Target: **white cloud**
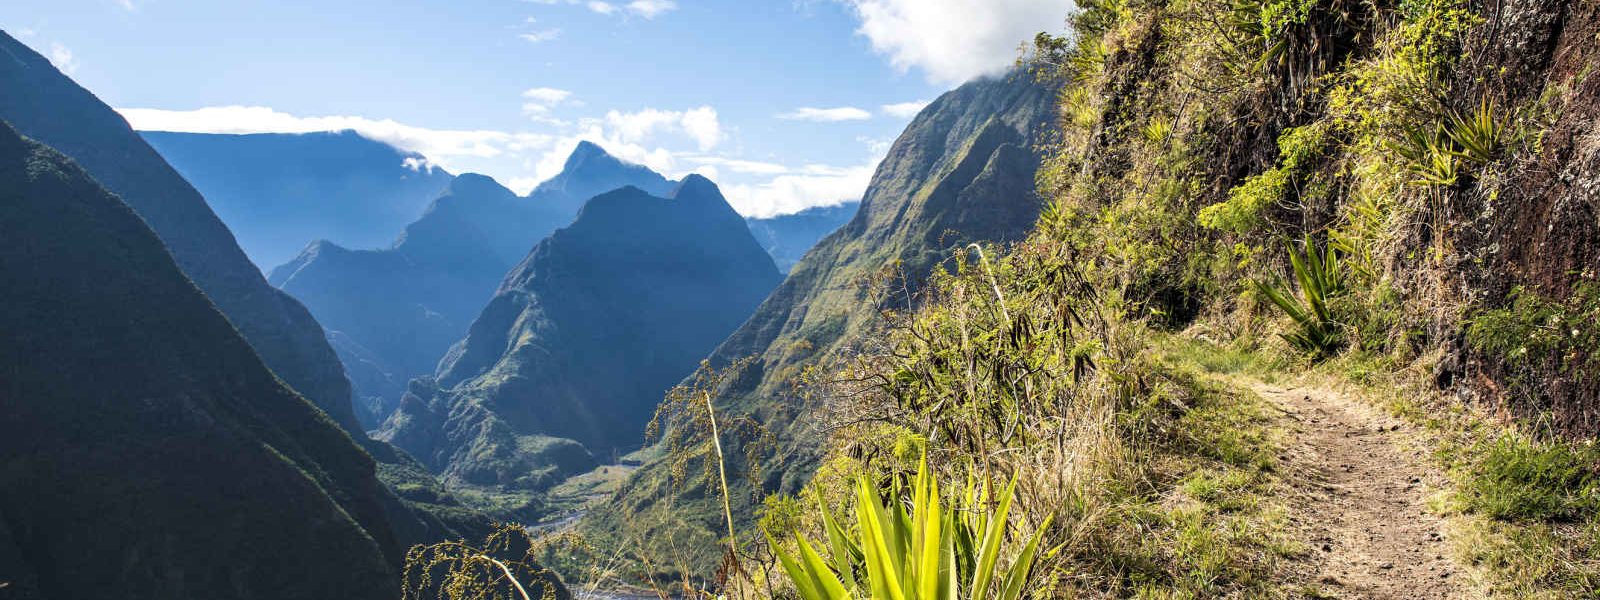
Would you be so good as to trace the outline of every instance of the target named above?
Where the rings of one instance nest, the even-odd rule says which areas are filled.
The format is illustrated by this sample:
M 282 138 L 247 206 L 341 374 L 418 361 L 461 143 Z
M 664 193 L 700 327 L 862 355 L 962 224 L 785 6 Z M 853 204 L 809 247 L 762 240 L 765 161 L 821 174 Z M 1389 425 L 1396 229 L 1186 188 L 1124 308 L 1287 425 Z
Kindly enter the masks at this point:
M 628 10 L 633 13 L 648 19 L 652 19 L 659 15 L 677 8 L 677 4 L 672 0 L 634 0 L 627 5 Z
M 432 172 L 435 167 L 426 157 L 407 157 L 402 162 L 402 166 L 407 169 L 416 172 Z
M 1020 46 L 1040 31 L 1054 31 L 1064 28 L 1065 19 L 1074 6 L 1073 0 L 843 0 L 854 8 L 860 22 L 859 33 L 868 39 L 876 51 L 887 56 L 895 67 L 904 70 L 920 68 L 929 80 L 941 83 L 958 83 L 983 75 L 1001 73 L 1018 59 Z
M 715 156 L 696 156 L 692 155 L 683 157 L 685 162 L 696 165 L 694 170 L 703 173 L 708 169 L 720 171 L 724 167 L 733 173 L 763 175 L 778 175 L 791 172 L 789 168 L 780 164 Z
M 677 111 L 648 108 L 633 112 L 609 111 L 604 118 L 604 125 L 617 138 L 628 144 L 637 144 L 648 140 L 660 133 L 681 133 L 694 140 L 701 152 L 713 149 L 725 139 L 717 113 L 713 107 L 703 106 L 685 111 Z
M 562 32 L 560 28 L 550 28 L 552 29 L 536 30 L 519 34 L 520 38 L 531 43 L 540 43 L 557 39 L 559 38 Z
M 844 121 L 867 120 L 873 117 L 869 111 L 854 107 L 816 108 L 812 107 L 802 107 L 791 112 L 778 115 L 779 119 L 819 122 L 839 122 Z
M 49 46 L 48 59 L 58 70 L 69 76 L 73 75 L 79 67 L 79 63 L 76 60 L 72 51 L 61 43 L 53 42 Z
M 524 102 L 522 106 L 523 112 L 534 121 L 550 125 L 566 125 L 565 121 L 550 117 L 549 113 L 557 106 L 567 103 L 571 100 L 572 92 L 561 89 L 546 87 L 536 87 L 523 91 L 522 96 Z
M 133 11 L 137 10 L 137 6 L 133 0 L 116 0 L 117 4 L 124 9 L 129 11 Z
M 920 111 L 928 105 L 930 101 L 922 100 L 924 101 L 917 101 L 889 104 L 881 106 L 881 111 L 886 115 L 896 118 L 905 119 L 909 119 L 916 116 Z
M 874 146 L 872 161 L 856 166 L 808 165 L 792 166 L 713 153 L 728 138 L 713 107 L 705 106 L 684 110 L 644 109 L 632 112 L 610 111 L 602 117 L 581 119 L 553 133 L 433 129 L 382 119 L 353 116 L 299 116 L 265 107 L 225 106 L 191 110 L 117 109 L 135 129 L 205 133 L 300 133 L 347 130 L 427 157 L 404 161 L 404 167 L 416 170 L 438 167 L 454 172 L 484 172 L 522 195 L 559 172 L 578 141 L 593 141 L 621 159 L 643 165 L 674 178 L 694 171 L 718 181 L 735 209 L 746 216 L 764 217 L 797 212 L 810 207 L 832 205 L 860 198 L 882 153 Z M 544 101 L 558 95 L 541 92 L 530 95 Z M 562 102 L 574 102 L 569 95 Z
M 464 158 L 491 158 L 548 147 L 557 138 L 553 135 L 530 133 L 514 133 L 490 130 L 440 130 L 413 126 L 386 119 L 380 120 L 349 116 L 302 117 L 265 107 L 223 106 L 184 111 L 140 108 L 116 109 L 136 130 L 234 134 L 261 133 L 306 133 L 324 131 L 353 130 L 366 137 L 422 154 L 438 165 L 453 171 L 452 162 Z
M 722 186 L 725 195 L 735 210 L 743 216 L 761 218 L 794 213 L 811 207 L 836 205 L 861 198 L 869 183 L 876 166 L 875 162 L 868 164 L 846 168 L 817 165 L 809 165 L 796 173 L 781 175 L 763 183 L 726 185 Z
M 561 89 L 546 87 L 536 87 L 523 91 L 522 96 L 524 99 L 544 105 L 551 106 L 559 104 L 567 100 L 572 96 L 572 92 Z
M 678 7 L 674 0 L 634 0 L 621 6 L 609 1 L 595 0 L 524 0 L 535 4 L 552 5 L 581 5 L 595 13 L 603 15 L 608 15 L 622 14 L 625 8 L 626 14 L 652 19 L 665 13 L 674 10 Z

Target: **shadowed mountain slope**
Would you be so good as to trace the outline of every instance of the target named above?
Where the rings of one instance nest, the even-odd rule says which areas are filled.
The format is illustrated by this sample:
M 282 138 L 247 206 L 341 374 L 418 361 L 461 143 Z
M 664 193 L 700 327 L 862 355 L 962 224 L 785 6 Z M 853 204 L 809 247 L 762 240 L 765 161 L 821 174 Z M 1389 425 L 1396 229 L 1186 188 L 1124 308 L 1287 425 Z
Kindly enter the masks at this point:
M 358 416 L 367 427 L 375 428 L 393 411 L 411 378 L 432 374 L 445 351 L 463 336 L 505 275 L 544 237 L 572 221 L 583 199 L 627 184 L 658 193 L 669 191 L 671 183 L 647 168 L 622 162 L 590 142 L 579 143 L 560 174 L 522 198 L 485 176 L 467 173 L 455 178 L 419 219 L 409 225 L 390 249 L 354 250 L 326 241 L 313 242 L 294 260 L 272 270 L 268 280 L 304 302 L 327 329 L 356 389 Z M 574 204 L 573 197 L 586 194 Z
M 146 223 L 69 159 L 0 125 L 0 236 L 7 241 L 0 262 L 0 363 L 8 367 L 0 383 L 0 466 L 0 577 L 18 586 L 9 593 L 55 600 L 102 598 L 395 598 L 402 550 L 394 540 L 372 460 L 336 423 L 273 376 L 231 325 L 181 271 Z
M 606 455 L 634 448 L 662 395 L 747 316 L 782 276 L 711 181 L 690 175 L 668 199 L 629 186 L 590 199 L 575 222 L 544 240 L 509 274 L 466 336 L 442 361 L 435 381 L 418 380 L 381 435 L 443 472 L 446 482 L 511 489 L 540 489 L 595 464 L 592 455 Z
M 241 250 L 227 227 L 212 213 L 203 197 L 173 169 L 117 113 L 57 70 L 42 56 L 7 35 L 0 35 L 0 117 L 22 133 L 67 155 L 141 216 L 162 240 L 181 269 L 222 311 L 273 371 L 298 392 L 314 402 L 350 432 L 362 432 L 350 404 L 350 385 L 320 326 L 298 302 L 269 285 Z

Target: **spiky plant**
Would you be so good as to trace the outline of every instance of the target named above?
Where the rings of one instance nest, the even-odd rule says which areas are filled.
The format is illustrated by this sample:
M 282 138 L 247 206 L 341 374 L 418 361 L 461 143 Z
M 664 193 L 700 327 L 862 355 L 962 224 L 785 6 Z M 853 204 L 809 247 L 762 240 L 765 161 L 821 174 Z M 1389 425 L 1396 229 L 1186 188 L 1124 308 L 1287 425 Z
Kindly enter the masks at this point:
M 1503 143 L 1504 127 L 1495 116 L 1495 105 L 1486 98 L 1469 114 L 1451 113 L 1448 135 L 1454 146 L 1454 153 L 1475 163 L 1487 163 L 1493 159 Z
M 1316 358 L 1328 356 L 1343 347 L 1345 340 L 1343 328 L 1330 302 L 1345 294 L 1343 266 L 1334 244 L 1328 244 L 1320 251 L 1308 235 L 1302 242 L 1300 251 L 1290 242 L 1286 248 L 1300 293 L 1296 295 L 1292 286 L 1281 277 L 1255 283 L 1256 290 L 1288 315 L 1294 323 L 1296 329 L 1280 334 L 1291 346 Z
M 885 503 L 868 477 L 857 480 L 855 529 L 847 529 L 819 502 L 819 508 L 826 531 L 828 556 L 824 557 L 813 544 L 797 534 L 798 557 L 786 552 L 776 540 L 769 540 L 803 600 L 976 600 L 1020 598 L 1037 555 L 1042 532 L 1050 526 L 1049 518 L 1026 541 L 1008 568 L 1001 569 L 1002 545 L 1008 537 L 1008 518 L 1015 485 L 1015 480 L 990 504 L 988 486 L 969 483 L 965 492 L 945 498 L 924 457 L 907 498 L 898 487 Z

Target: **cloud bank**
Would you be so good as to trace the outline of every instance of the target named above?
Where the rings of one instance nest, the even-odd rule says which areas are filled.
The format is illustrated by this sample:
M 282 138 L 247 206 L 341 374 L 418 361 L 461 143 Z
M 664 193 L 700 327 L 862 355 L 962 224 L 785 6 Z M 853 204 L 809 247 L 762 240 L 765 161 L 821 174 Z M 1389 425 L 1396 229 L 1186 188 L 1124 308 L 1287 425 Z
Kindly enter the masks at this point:
M 675 179 L 696 171 L 719 182 L 735 209 L 747 216 L 773 216 L 860 198 L 881 153 L 874 147 L 872 161 L 853 167 L 814 165 L 795 167 L 722 155 L 716 152 L 729 138 L 713 106 L 677 110 L 647 108 L 635 111 L 610 111 L 600 117 L 580 119 L 557 134 L 484 130 L 456 130 L 419 127 L 391 120 L 351 116 L 300 116 L 262 106 L 223 106 L 186 110 L 129 108 L 117 109 L 136 130 L 224 134 L 297 133 L 350 130 L 369 138 L 420 154 L 427 159 L 406 164 L 413 169 L 440 167 L 455 173 L 484 172 L 524 195 L 539 183 L 559 173 L 572 149 L 581 141 L 594 142 L 621 159 L 642 164 Z M 570 92 L 552 88 L 532 88 L 523 94 L 524 102 L 546 106 L 575 102 Z
M 903 70 L 921 69 L 930 81 L 945 84 L 957 84 L 979 76 L 1004 72 L 1019 56 L 1019 48 L 1041 30 L 1063 29 L 1065 18 L 1074 5 L 1073 0 L 841 0 L 853 8 L 860 23 L 858 33 L 866 37 L 876 51 L 888 57 L 894 66 Z

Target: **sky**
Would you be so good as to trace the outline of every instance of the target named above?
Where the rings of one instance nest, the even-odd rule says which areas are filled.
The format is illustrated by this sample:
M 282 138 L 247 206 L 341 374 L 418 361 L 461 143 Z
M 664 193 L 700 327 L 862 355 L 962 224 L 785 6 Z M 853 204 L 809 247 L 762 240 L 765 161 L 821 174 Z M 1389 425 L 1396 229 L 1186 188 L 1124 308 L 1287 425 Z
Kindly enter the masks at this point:
M 1040 31 L 1061 32 L 1072 1 L 1068 0 L 8 0 L 0 4 L 0 29 L 28 44 L 125 116 L 136 129 L 226 133 L 297 132 L 347 129 L 422 154 L 441 169 L 489 174 L 521 194 L 553 175 L 579 140 L 594 141 L 618 156 L 677 178 L 696 171 L 718 182 L 736 209 L 747 216 L 770 216 L 859 198 L 891 142 L 926 103 L 971 78 L 1003 72 L 1015 63 L 1023 43 Z

